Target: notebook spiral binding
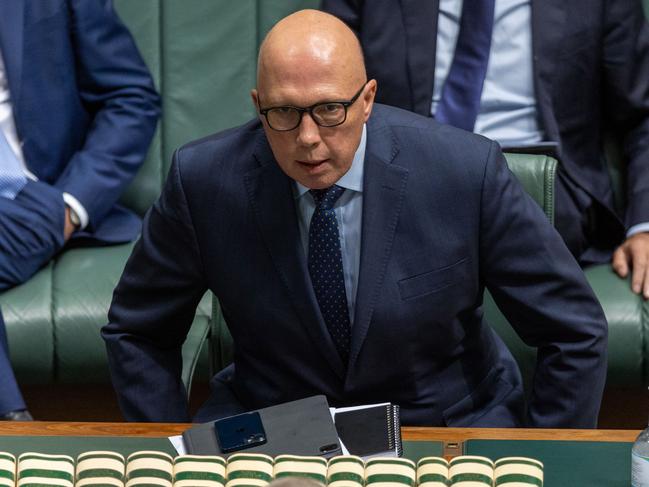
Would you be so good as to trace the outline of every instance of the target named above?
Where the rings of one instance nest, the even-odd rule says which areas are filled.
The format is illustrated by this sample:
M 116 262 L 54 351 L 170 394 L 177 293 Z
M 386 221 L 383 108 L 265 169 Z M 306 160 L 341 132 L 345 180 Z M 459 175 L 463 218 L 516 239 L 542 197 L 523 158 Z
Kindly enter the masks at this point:
M 396 450 L 397 456 L 401 458 L 403 451 L 400 427 L 400 411 L 398 405 L 391 405 L 386 408 L 388 431 L 388 444 L 391 450 Z

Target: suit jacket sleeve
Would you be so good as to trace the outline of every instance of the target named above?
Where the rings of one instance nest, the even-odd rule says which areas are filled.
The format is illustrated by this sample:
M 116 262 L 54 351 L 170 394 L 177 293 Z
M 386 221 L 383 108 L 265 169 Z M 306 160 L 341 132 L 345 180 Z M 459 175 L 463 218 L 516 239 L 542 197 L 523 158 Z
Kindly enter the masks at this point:
M 562 427 L 596 427 L 606 373 L 607 324 L 602 310 L 587 282 L 582 271 L 540 209 L 524 191 L 509 171 L 500 151 L 494 142 L 486 168 L 481 198 L 480 258 L 482 275 L 497 304 L 525 343 L 537 348 L 537 362 L 527 418 L 531 426 L 551 428 Z
M 207 289 L 202 273 L 201 258 L 188 205 L 182 185 L 182 179 L 176 153 L 164 190 L 160 197 L 144 219 L 142 236 L 136 245 L 115 291 L 109 314 L 109 322 L 101 331 L 106 343 L 112 379 L 123 414 L 127 420 L 142 421 L 189 422 L 186 392 L 181 380 L 182 363 L 181 348 L 191 324 L 199 301 Z
M 75 50 L 77 80 L 80 98 L 93 118 L 82 148 L 76 152 L 54 185 L 60 189 L 73 195 L 84 207 L 88 213 L 91 227 L 98 222 L 116 202 L 143 162 L 159 116 L 159 97 L 154 88 L 152 80 L 130 34 L 115 14 L 110 0 L 69 0 L 71 34 Z
M 625 154 L 628 164 L 626 177 L 627 187 L 627 207 L 625 224 L 627 228 L 639 223 L 649 222 L 649 26 L 643 13 L 641 3 L 636 0 L 612 0 L 607 2 L 606 21 L 603 46 L 603 55 L 605 105 L 606 125 L 623 136 Z

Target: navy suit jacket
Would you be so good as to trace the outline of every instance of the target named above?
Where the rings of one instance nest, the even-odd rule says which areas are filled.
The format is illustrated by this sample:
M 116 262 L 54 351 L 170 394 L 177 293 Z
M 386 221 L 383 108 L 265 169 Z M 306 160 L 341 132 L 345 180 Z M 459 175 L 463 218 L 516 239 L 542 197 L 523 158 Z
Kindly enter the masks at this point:
M 638 223 L 649 222 L 649 29 L 639 0 L 545 0 L 532 2 L 532 45 L 534 86 L 541 125 L 548 139 L 558 142 L 561 165 L 571 180 L 607 208 L 616 218 L 604 220 L 618 236 L 615 241 L 621 241 L 625 229 Z M 357 32 L 362 43 L 368 75 L 378 80 L 377 101 L 429 116 L 433 90 L 439 0 L 322 0 L 323 9 L 339 17 Z M 623 138 L 626 158 L 627 207 L 625 212 L 616 210 L 609 175 L 601 157 L 605 132 L 615 133 Z
M 277 166 L 259 120 L 186 145 L 177 151 L 162 195 L 145 218 L 142 235 L 115 290 L 108 323 L 103 329 L 113 380 L 123 411 L 128 420 L 187 421 L 187 396 L 180 380 L 181 347 L 200 299 L 208 288 L 218 297 L 234 341 L 234 367 L 216 377 L 213 401 L 202 419 L 265 406 L 315 394 L 326 394 L 332 406 L 389 401 L 401 405 L 403 424 L 510 426 L 520 425 L 594 427 L 606 375 L 606 320 L 579 268 L 544 215 L 512 176 L 496 143 L 399 109 L 376 104 L 367 125 L 360 273 L 349 363 L 343 365 L 321 316 L 309 278 L 299 232 L 291 179 Z M 519 373 L 512 357 L 484 320 L 481 304 L 485 285 L 526 343 L 540 348 L 527 420 L 522 417 L 523 397 Z
M 139 232 L 140 222 L 135 215 L 116 205 L 118 199 L 143 162 L 159 116 L 159 99 L 147 69 L 128 31 L 114 13 L 111 0 L 11 0 L 0 5 L 0 45 L 8 77 L 14 120 L 28 167 L 40 180 L 74 196 L 85 208 L 89 216 L 89 226 L 85 232 L 77 232 L 74 238 L 91 236 L 102 241 L 115 242 L 132 240 Z

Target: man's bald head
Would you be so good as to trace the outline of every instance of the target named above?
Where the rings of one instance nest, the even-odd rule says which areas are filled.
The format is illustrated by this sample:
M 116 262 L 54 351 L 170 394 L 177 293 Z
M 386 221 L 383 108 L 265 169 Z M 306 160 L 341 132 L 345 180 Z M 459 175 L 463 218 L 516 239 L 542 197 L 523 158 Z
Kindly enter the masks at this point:
M 358 86 L 366 80 L 366 75 L 361 46 L 353 31 L 337 18 L 329 14 L 315 10 L 302 10 L 288 16 L 277 23 L 269 32 L 261 45 L 258 62 L 257 87 L 261 93 L 269 84 L 285 81 L 289 79 L 301 79 L 311 76 L 317 76 L 320 70 L 335 70 L 337 77 L 353 86 Z

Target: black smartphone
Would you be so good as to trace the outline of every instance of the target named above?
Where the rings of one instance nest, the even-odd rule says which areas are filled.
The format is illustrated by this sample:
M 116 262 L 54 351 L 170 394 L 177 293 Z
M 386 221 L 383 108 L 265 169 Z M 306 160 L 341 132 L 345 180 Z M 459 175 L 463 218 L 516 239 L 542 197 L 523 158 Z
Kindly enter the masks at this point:
M 262 421 L 259 412 L 250 412 L 218 420 L 214 422 L 214 428 L 217 441 L 221 452 L 226 453 L 233 452 L 265 444 L 267 440 Z

